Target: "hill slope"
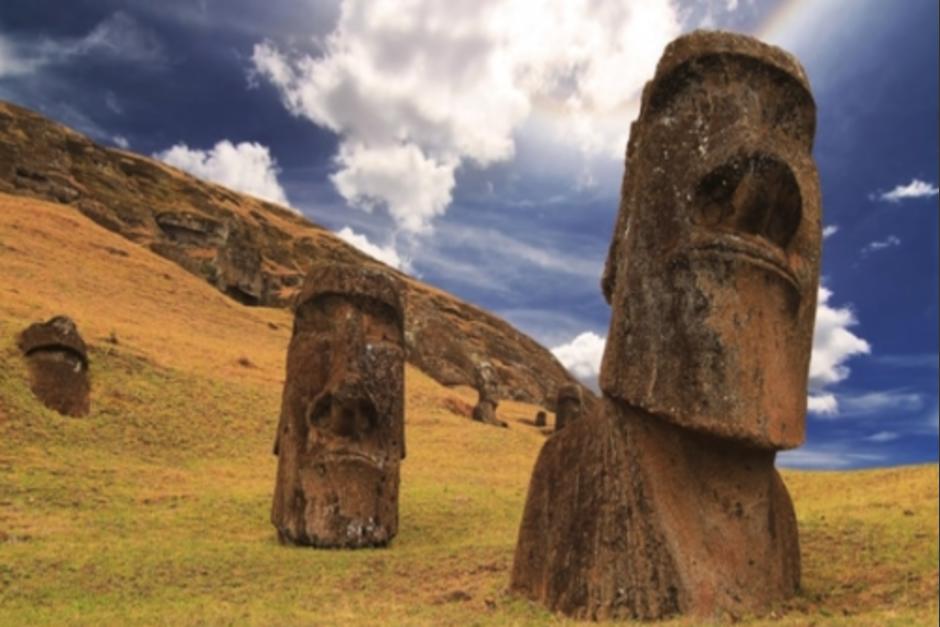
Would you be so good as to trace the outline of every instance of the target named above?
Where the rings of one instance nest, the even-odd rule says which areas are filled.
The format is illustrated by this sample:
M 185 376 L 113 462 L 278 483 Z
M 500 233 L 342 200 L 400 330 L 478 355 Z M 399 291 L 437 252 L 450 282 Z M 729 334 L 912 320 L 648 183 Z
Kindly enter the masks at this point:
M 385 550 L 319 551 L 279 547 L 267 519 L 276 468 L 269 449 L 278 411 L 290 318 L 283 309 L 242 306 L 163 258 L 96 225 L 66 206 L 0 194 L 0 624 L 434 624 L 538 624 L 558 621 L 537 607 L 504 594 L 529 474 L 543 436 L 526 423 L 538 407 L 509 401 L 498 408 L 511 429 L 492 429 L 451 413 L 446 407 L 475 398 L 467 387 L 445 388 L 412 366 L 406 370 L 408 456 L 403 465 L 400 536 Z M 785 472 L 801 524 L 804 593 L 779 611 L 774 624 L 936 624 L 938 576 L 937 465 L 847 473 Z M 91 416 L 81 419 L 64 418 L 41 407 L 29 394 L 25 365 L 14 347 L 14 336 L 29 323 L 59 313 L 72 314 L 89 345 L 93 384 Z
M 63 203 L 110 230 L 170 260 L 203 279 L 234 300 L 248 305 L 283 306 L 289 302 L 311 263 L 327 261 L 366 265 L 382 265 L 318 226 L 282 207 L 197 179 L 164 164 L 130 152 L 100 147 L 81 134 L 20 107 L 0 101 L 0 191 Z M 549 351 L 501 319 L 419 281 L 401 275 L 407 286 L 406 338 L 410 362 L 445 385 L 472 385 L 477 365 L 485 360 L 493 365 L 505 397 L 539 403 L 553 398 L 559 385 L 574 381 Z

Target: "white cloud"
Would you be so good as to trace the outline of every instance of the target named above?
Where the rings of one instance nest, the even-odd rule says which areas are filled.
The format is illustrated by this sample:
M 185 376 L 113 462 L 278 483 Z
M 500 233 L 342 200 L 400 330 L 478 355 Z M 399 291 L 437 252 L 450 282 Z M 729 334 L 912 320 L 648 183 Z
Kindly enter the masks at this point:
M 129 142 L 124 136 L 118 135 L 114 135 L 111 139 L 115 145 L 123 149 L 129 149 Z
M 592 332 L 584 332 L 579 335 L 569 342 L 552 348 L 551 351 L 572 375 L 583 381 L 588 381 L 594 379 L 598 376 L 605 345 L 605 338 Z
M 830 237 L 834 235 L 838 232 L 840 227 L 838 225 L 832 224 L 833 225 L 828 225 L 823 228 L 822 234 L 824 239 L 828 239 Z
M 893 441 L 901 437 L 897 433 L 889 431 L 881 431 L 865 438 L 865 440 L 872 442 L 883 443 Z
M 819 287 L 818 299 L 809 376 L 810 390 L 815 394 L 819 395 L 824 387 L 845 380 L 851 373 L 845 362 L 853 356 L 870 353 L 871 348 L 868 342 L 852 333 L 848 328 L 859 324 L 853 312 L 849 307 L 833 307 L 829 302 L 833 292 L 824 287 Z M 827 408 L 827 413 L 831 411 L 829 404 L 816 406 Z
M 117 11 L 96 25 L 85 37 L 73 42 L 66 42 L 47 44 L 57 49 L 57 54 L 67 56 L 75 56 L 97 54 L 106 55 L 126 62 L 150 64 L 163 64 L 166 60 L 166 54 L 163 45 L 153 32 L 141 26 L 133 17 L 122 11 Z
M 451 191 L 454 186 L 455 161 L 439 162 L 428 158 L 414 145 L 394 145 L 368 149 L 364 145 L 344 143 L 335 159 L 342 169 L 331 177 L 336 189 L 351 205 L 370 211 L 378 204 L 385 204 L 396 223 L 407 231 L 418 232 L 427 230 L 433 217 L 444 213 L 451 200 Z
M 872 241 L 860 250 L 863 256 L 867 256 L 874 252 L 901 245 L 901 239 L 894 235 L 890 235 L 882 240 Z
M 843 395 L 840 399 L 840 413 L 854 416 L 880 414 L 890 418 L 892 413 L 917 411 L 924 407 L 924 400 L 922 394 L 893 390 L 877 391 L 854 395 Z
M 228 140 L 221 140 L 210 150 L 191 149 L 183 142 L 152 156 L 168 164 L 179 168 L 193 175 L 278 204 L 289 206 L 289 201 L 277 178 L 279 171 L 275 160 L 266 146 L 252 142 L 244 142 L 234 145 Z
M 930 197 L 938 195 L 940 191 L 936 185 L 914 178 L 908 185 L 898 185 L 892 190 L 874 195 L 874 198 L 890 202 L 897 203 L 905 199 Z
M 635 114 L 640 90 L 651 74 L 665 44 L 680 33 L 675 7 L 667 0 L 550 0 L 534 6 L 526 0 L 459 1 L 415 0 L 344 0 L 338 24 L 326 41 L 322 57 L 289 55 L 267 42 L 254 46 L 252 71 L 273 83 L 289 111 L 340 134 L 339 170 L 332 180 L 349 204 L 362 208 L 387 207 L 401 230 L 425 232 L 450 203 L 457 169 L 466 160 L 484 166 L 510 159 L 515 153 L 515 133 L 536 109 L 554 112 L 560 134 L 577 151 L 606 152 L 621 159 L 630 121 Z
M 813 469 L 833 469 L 846 468 L 864 465 L 873 465 L 885 460 L 884 455 L 851 451 L 843 447 L 827 446 L 829 447 L 801 447 L 800 449 L 785 451 L 777 455 L 777 465 L 786 468 Z
M 835 396 L 831 393 L 824 393 L 822 394 L 810 394 L 808 397 L 808 403 L 807 408 L 809 412 L 819 415 L 826 416 L 836 415 L 839 410 L 838 402 Z
M 354 232 L 350 227 L 347 226 L 335 233 L 338 237 L 368 255 L 394 268 L 401 270 L 406 270 L 408 265 L 406 261 L 400 258 L 393 246 L 381 246 L 371 243 L 365 235 Z

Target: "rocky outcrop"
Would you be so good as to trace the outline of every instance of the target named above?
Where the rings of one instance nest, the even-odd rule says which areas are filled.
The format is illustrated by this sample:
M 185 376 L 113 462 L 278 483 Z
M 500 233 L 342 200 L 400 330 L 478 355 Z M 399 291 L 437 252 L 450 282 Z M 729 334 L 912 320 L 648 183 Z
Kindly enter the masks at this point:
M 199 180 L 159 162 L 129 152 L 101 147 L 82 135 L 16 105 L 0 102 L 0 191 L 68 204 L 103 226 L 171 260 L 243 304 L 279 307 L 288 306 L 307 272 L 315 263 L 328 262 L 373 267 L 385 267 L 315 224 L 285 208 Z M 549 351 L 502 320 L 437 289 L 400 274 L 407 297 L 407 324 L 405 336 L 408 361 L 445 385 L 474 385 L 478 364 L 489 361 L 507 398 L 551 406 L 556 387 L 573 380 Z
M 79 417 L 87 415 L 90 409 L 90 386 L 87 348 L 74 322 L 66 316 L 57 316 L 45 322 L 32 324 L 18 336 L 18 347 L 28 362 L 30 371 L 30 386 L 36 397 L 48 407 L 64 415 Z

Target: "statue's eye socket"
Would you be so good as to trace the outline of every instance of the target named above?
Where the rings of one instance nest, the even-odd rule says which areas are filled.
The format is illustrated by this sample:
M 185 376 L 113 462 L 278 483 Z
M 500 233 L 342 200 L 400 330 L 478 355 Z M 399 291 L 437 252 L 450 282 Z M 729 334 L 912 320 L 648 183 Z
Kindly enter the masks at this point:
M 784 249 L 789 245 L 801 222 L 802 206 L 799 187 L 791 170 L 785 163 L 773 157 L 758 154 L 734 159 L 716 168 L 702 178 L 696 189 L 693 219 L 699 226 L 757 236 Z

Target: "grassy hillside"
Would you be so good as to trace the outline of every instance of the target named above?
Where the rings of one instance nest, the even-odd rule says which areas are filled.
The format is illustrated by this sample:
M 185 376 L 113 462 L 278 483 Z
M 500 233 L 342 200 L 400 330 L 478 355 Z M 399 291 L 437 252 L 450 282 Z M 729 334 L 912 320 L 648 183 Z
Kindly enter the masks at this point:
M 445 389 L 416 369 L 406 371 L 408 459 L 403 464 L 400 535 L 387 550 L 321 551 L 280 547 L 267 519 L 276 463 L 270 452 L 278 409 L 290 320 L 286 311 L 240 306 L 175 265 L 57 205 L 0 194 L 0 624 L 81 623 L 238 624 L 532 624 L 564 621 L 504 593 L 529 472 L 544 437 L 526 423 L 538 408 L 518 403 L 501 403 L 498 413 L 512 425 L 509 430 L 478 425 L 448 409 L 475 399 L 471 389 Z M 784 473 L 800 517 L 805 591 L 779 613 L 781 624 L 936 624 L 938 574 L 937 465 L 848 473 Z M 28 390 L 25 367 L 14 346 L 14 337 L 26 324 L 61 312 L 73 316 L 90 347 L 93 383 L 92 414 L 84 419 L 63 418 L 38 404 Z

